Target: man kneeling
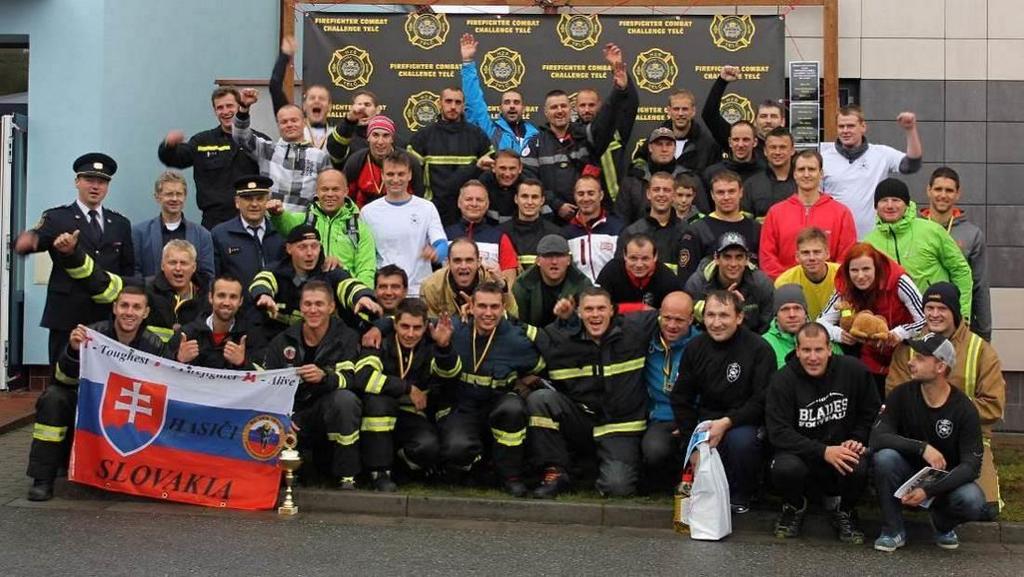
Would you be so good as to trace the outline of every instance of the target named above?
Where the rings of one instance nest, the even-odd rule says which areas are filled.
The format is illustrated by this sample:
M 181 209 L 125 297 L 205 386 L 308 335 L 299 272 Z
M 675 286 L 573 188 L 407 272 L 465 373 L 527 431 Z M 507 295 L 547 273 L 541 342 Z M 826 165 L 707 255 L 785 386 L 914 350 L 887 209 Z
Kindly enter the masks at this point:
M 806 489 L 818 486 L 825 497 L 831 523 L 840 541 L 861 544 L 865 536 L 857 526 L 855 508 L 866 485 L 868 462 L 865 445 L 880 403 L 873 378 L 862 363 L 855 358 L 832 354 L 828 333 L 822 325 L 807 322 L 797 333 L 795 355 L 773 377 L 766 399 L 766 420 L 770 441 L 775 450 L 771 468 L 773 484 L 784 496 L 783 508 L 774 530 L 776 537 L 786 538 L 799 536 L 807 503 Z
M 982 490 L 976 482 L 980 472 L 983 452 L 979 415 L 969 398 L 949 383 L 949 375 L 955 369 L 956 351 L 951 342 L 941 334 L 930 333 L 919 340 L 910 341 L 910 347 L 916 353 L 909 362 L 911 381 L 900 385 L 887 396 L 884 408 L 872 432 L 870 444 L 874 454 L 874 474 L 883 516 L 882 532 L 873 545 L 876 550 L 892 552 L 907 543 L 901 506 L 919 506 L 933 498 L 929 508 L 937 546 L 946 549 L 956 549 L 959 543 L 954 527 L 966 521 L 991 520 L 991 513 Z M 943 479 L 915 488 L 900 499 L 893 496 L 897 489 L 925 465 L 948 472 Z

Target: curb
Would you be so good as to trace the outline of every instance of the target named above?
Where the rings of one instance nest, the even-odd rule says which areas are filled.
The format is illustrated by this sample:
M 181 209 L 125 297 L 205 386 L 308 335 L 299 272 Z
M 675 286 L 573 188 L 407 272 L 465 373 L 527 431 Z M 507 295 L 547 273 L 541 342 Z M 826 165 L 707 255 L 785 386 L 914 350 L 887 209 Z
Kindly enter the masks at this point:
M 457 519 L 590 526 L 671 530 L 672 507 L 668 506 L 620 504 L 614 502 L 574 503 L 525 499 L 498 499 L 394 494 L 385 494 L 362 491 L 344 492 L 333 490 L 297 488 L 294 497 L 301 508 L 320 513 L 335 513 L 429 519 Z M 960 525 L 956 531 L 964 541 L 980 543 L 1024 544 L 1024 523 L 998 522 L 975 522 Z M 775 511 L 756 509 L 742 516 L 733 515 L 733 533 L 770 535 L 776 516 Z M 825 515 L 810 513 L 805 519 L 804 535 L 827 535 L 832 533 Z M 931 529 L 927 520 L 919 515 L 906 519 L 907 528 L 914 541 L 931 539 Z M 868 535 L 876 534 L 880 524 L 878 519 L 864 518 L 862 524 Z

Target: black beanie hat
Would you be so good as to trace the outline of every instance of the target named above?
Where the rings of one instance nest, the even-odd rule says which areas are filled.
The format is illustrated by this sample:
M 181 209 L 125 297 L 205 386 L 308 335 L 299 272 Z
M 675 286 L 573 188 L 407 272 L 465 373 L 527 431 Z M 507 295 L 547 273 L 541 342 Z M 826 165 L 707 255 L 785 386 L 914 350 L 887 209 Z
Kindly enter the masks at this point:
M 876 206 L 881 199 L 889 197 L 899 198 L 907 204 L 910 204 L 910 196 L 908 187 L 904 182 L 895 178 L 886 178 L 879 183 L 876 187 L 874 195 L 874 202 Z
M 955 328 L 960 326 L 962 318 L 960 304 L 960 293 L 958 288 L 950 282 L 937 282 L 928 287 L 925 291 L 922 297 L 922 302 L 924 306 L 930 302 L 939 303 L 944 305 L 951 310 L 953 317 Z

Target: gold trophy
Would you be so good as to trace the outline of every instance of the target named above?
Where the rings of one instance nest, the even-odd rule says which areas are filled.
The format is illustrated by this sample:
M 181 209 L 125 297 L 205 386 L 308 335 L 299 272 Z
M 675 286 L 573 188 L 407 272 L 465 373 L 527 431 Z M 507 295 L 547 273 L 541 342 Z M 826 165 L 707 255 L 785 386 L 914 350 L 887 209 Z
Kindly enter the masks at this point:
M 298 469 L 301 463 L 300 451 L 296 450 L 297 442 L 297 438 L 294 433 L 290 432 L 284 436 L 284 449 L 280 452 L 278 460 L 278 465 L 285 473 L 285 483 L 286 487 L 284 500 L 282 504 L 278 509 L 278 514 L 284 516 L 290 516 L 295 515 L 300 511 L 293 499 L 293 485 L 295 477 L 294 472 Z

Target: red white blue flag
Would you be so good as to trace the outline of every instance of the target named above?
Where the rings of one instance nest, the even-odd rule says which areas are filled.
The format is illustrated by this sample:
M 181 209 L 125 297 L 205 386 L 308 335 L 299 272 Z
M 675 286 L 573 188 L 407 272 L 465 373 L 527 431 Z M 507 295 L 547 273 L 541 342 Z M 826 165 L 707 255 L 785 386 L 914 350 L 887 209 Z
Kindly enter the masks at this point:
M 189 366 L 137 351 L 90 329 L 81 350 L 77 420 L 68 478 L 73 481 L 113 491 L 201 505 L 247 509 L 266 509 L 275 506 L 280 480 L 277 457 L 290 426 L 289 417 L 299 379 L 293 368 L 273 371 L 228 371 Z

